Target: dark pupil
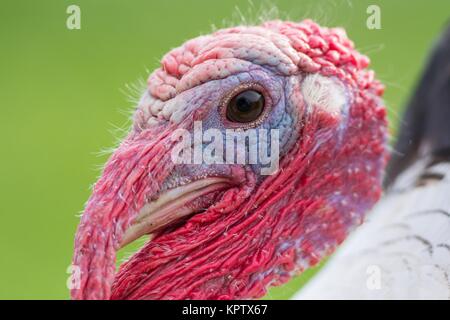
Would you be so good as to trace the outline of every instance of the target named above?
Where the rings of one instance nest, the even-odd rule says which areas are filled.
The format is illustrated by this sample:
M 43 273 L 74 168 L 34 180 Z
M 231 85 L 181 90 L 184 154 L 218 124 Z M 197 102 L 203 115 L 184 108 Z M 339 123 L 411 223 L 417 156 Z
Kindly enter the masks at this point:
M 235 96 L 230 102 L 227 108 L 227 116 L 228 120 L 235 122 L 240 122 L 242 123 L 251 122 L 257 119 L 261 115 L 264 108 L 264 98 L 262 94 L 256 91 L 252 90 L 247 90 Z

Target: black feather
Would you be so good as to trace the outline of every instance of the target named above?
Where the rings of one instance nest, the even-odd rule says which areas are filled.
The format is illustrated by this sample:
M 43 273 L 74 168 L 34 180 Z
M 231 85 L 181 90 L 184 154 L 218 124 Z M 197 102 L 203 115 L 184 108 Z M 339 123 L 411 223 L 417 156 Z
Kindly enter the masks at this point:
M 400 126 L 400 132 L 395 147 L 396 152 L 392 156 L 391 160 L 388 166 L 385 182 L 386 187 L 392 184 L 399 174 L 419 158 L 430 155 L 434 163 L 442 161 L 450 161 L 450 24 L 436 45 L 431 55 L 416 89 L 407 107 Z

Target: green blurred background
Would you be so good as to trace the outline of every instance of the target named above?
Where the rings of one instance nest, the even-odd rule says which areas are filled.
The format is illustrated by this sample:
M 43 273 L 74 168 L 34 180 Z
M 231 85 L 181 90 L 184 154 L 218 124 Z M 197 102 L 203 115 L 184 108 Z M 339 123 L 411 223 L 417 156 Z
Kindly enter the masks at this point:
M 220 27 L 241 21 L 239 11 L 248 21 L 256 21 L 259 15 L 277 16 L 272 6 L 278 7 L 280 17 L 295 20 L 312 17 L 324 25 L 345 27 L 358 48 L 369 55 L 379 78 L 387 85 L 386 97 L 391 121 L 396 124 L 401 107 L 407 99 L 421 70 L 428 51 L 450 16 L 450 0 L 410 1 L 393 0 L 381 1 L 329 1 L 280 0 L 270 2 L 181 0 L 113 1 L 109 0 L 73 1 L 50 0 L 34 1 L 2 0 L 0 6 L 0 138 L 1 143 L 0 172 L 0 298 L 65 299 L 69 297 L 66 282 L 68 275 L 66 271 L 71 259 L 74 234 L 80 213 L 107 155 L 98 153 L 105 147 L 112 147 L 128 123 L 128 114 L 133 105 L 128 101 L 129 85 L 146 78 L 149 70 L 153 70 L 164 53 L 188 39 L 210 31 L 213 24 Z M 267 298 L 273 299 L 288 298 L 314 273 L 310 271 L 285 285 L 271 290 Z M 66 9 L 71 3 L 81 7 L 81 30 L 67 30 L 66 25 Z M 366 26 L 368 4 L 378 4 L 381 9 L 382 30 L 368 30 Z M 128 254 L 121 251 L 121 259 Z

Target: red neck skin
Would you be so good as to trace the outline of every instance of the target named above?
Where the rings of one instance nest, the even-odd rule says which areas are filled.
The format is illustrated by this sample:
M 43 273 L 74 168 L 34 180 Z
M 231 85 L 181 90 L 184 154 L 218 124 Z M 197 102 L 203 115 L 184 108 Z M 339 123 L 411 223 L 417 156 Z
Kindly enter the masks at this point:
M 101 178 L 95 187 L 79 226 L 73 263 L 83 271 L 80 287 L 72 290 L 72 298 L 79 299 L 248 299 L 264 296 L 267 286 L 281 284 L 333 252 L 353 228 L 363 222 L 364 213 L 380 198 L 382 173 L 387 159 L 384 146 L 385 140 L 385 111 L 374 98 L 365 97 L 350 110 L 356 117 L 342 130 L 339 121 L 324 112 L 311 113 L 300 131 L 302 138 L 280 164 L 281 170 L 256 187 L 253 173 L 248 173 L 244 185 L 228 190 L 218 202 L 203 213 L 194 216 L 185 224 L 170 233 L 162 233 L 147 244 L 115 273 L 115 256 L 122 234 L 132 221 L 134 212 L 145 204 L 147 195 L 156 193 L 173 165 L 169 158 L 172 146 L 167 138 L 170 129 L 157 133 L 148 131 L 130 135 L 110 159 Z M 148 143 L 148 136 L 154 136 L 152 145 Z M 361 112 L 370 103 L 369 111 Z
M 158 192 L 161 183 L 167 176 L 173 166 L 169 152 L 173 144 L 170 139 L 170 134 L 174 129 L 170 127 L 159 132 L 157 129 L 144 131 L 139 133 L 133 132 L 122 143 L 109 160 L 104 169 L 102 176 L 96 184 L 82 216 L 76 235 L 73 262 L 73 266 L 81 272 L 81 279 L 75 279 L 74 283 L 79 282 L 75 288 L 71 290 L 72 299 L 108 299 L 111 295 L 111 285 L 114 280 L 116 252 L 119 248 L 121 239 L 126 229 L 132 223 L 137 211 L 148 201 L 147 197 Z
M 362 115 L 373 120 L 365 120 L 366 135 L 360 135 L 357 124 L 363 119 L 354 119 L 340 138 L 337 134 L 339 122 L 325 113 L 311 115 L 300 133 L 303 138 L 279 165 L 284 170 L 273 176 L 269 176 L 256 190 L 250 181 L 246 186 L 229 190 L 222 200 L 205 212 L 190 219 L 187 224 L 170 233 L 161 235 L 149 242 L 127 262 L 122 265 L 115 279 L 111 299 L 242 299 L 257 298 L 264 295 L 268 286 L 284 283 L 294 275 L 317 263 L 324 257 L 332 253 L 354 227 L 362 223 L 364 214 L 380 197 L 381 173 L 386 161 L 384 146 L 385 132 L 380 124 L 385 122 L 383 109 L 377 107 L 375 100 L 366 100 L 365 103 L 373 103 L 373 112 Z M 357 112 L 361 106 L 355 105 L 352 112 Z M 340 141 L 347 141 L 345 146 Z

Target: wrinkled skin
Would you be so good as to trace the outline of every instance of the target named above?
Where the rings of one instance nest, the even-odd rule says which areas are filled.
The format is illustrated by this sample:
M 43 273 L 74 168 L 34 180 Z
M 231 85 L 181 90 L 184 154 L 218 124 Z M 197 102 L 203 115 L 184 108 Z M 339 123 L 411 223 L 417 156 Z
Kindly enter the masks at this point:
M 272 21 L 257 27 L 239 27 L 221 30 L 211 35 L 197 38 L 170 52 L 163 59 L 161 65 L 148 79 L 148 88 L 137 107 L 131 132 L 110 158 L 87 204 L 76 235 L 73 263 L 81 272 L 80 286 L 71 291 L 73 299 L 244 299 L 262 297 L 268 286 L 283 283 L 333 252 L 353 228 L 362 223 L 365 214 L 380 197 L 382 173 L 386 162 L 386 113 L 381 98 L 383 87 L 366 68 L 369 60 L 357 52 L 343 30 L 322 28 L 310 20 L 299 23 Z M 267 115 L 250 127 L 280 130 L 280 166 L 275 174 L 264 176 L 260 174 L 260 165 L 193 165 L 173 164 L 170 154 L 176 143 L 170 136 L 178 128 L 193 130 L 194 121 L 202 121 L 203 129 L 216 128 L 221 131 L 236 126 L 246 130 L 250 126 L 231 124 L 221 111 L 221 102 L 242 86 L 258 86 L 265 94 Z M 183 204 L 194 213 L 152 231 L 153 237 L 115 273 L 115 256 L 142 208 L 170 190 L 209 177 L 225 179 L 227 184 L 217 184 L 217 188 Z

